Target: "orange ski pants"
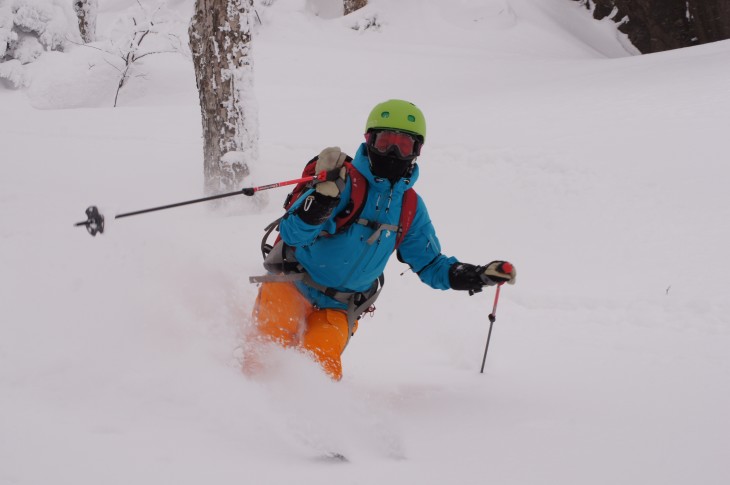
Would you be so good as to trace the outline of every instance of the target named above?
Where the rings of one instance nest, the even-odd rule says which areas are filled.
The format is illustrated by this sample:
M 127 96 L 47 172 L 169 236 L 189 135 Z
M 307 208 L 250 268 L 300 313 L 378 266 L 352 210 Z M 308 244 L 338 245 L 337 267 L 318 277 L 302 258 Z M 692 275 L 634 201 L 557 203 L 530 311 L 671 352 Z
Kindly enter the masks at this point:
M 292 282 L 268 282 L 261 284 L 253 313 L 254 332 L 253 339 L 273 342 L 285 347 L 293 347 L 301 349 L 310 354 L 334 380 L 340 380 L 342 376 L 341 355 L 348 341 L 348 329 L 347 316 L 345 310 L 327 309 L 317 309 L 302 295 Z

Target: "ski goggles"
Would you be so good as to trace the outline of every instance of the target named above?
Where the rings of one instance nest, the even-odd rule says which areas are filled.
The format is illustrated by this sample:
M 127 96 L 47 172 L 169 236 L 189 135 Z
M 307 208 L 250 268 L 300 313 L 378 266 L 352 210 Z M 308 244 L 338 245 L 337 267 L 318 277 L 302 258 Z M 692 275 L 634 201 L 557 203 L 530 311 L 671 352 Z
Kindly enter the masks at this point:
M 419 154 L 421 144 L 417 136 L 408 133 L 386 130 L 372 131 L 366 134 L 366 140 L 369 147 L 382 155 L 387 155 L 396 150 L 398 158 L 413 158 Z

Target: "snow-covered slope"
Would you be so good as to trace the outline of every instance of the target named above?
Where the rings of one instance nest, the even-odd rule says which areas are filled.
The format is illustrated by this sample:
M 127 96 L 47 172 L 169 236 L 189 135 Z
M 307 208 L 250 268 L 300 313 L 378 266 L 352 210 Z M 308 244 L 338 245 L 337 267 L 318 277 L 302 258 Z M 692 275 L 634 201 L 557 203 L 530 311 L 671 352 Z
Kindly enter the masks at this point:
M 344 356 L 345 379 L 331 384 L 309 360 L 293 352 L 275 353 L 267 379 L 251 382 L 239 372 L 241 338 L 256 293 L 247 276 L 261 273 L 258 245 L 265 224 L 279 215 L 285 190 L 270 192 L 268 206 L 242 198 L 236 208 L 215 213 L 200 205 L 112 222 L 112 214 L 200 196 L 202 185 L 200 123 L 191 65 L 183 56 L 154 55 L 112 110 L 106 83 L 79 70 L 87 53 L 50 54 L 33 65 L 33 84 L 24 92 L 0 90 L 0 317 L 0 484 L 244 483 L 495 483 L 504 484 L 727 483 L 730 468 L 724 456 L 730 447 L 728 254 L 730 209 L 724 139 L 730 111 L 728 42 L 648 56 L 631 56 L 612 24 L 597 23 L 574 2 L 555 0 L 372 0 L 369 7 L 346 18 L 313 18 L 308 2 L 279 0 L 257 9 L 262 21 L 256 43 L 256 90 L 261 122 L 261 158 L 250 181 L 253 185 L 296 176 L 302 164 L 328 144 L 355 151 L 370 107 L 390 97 L 408 98 L 423 108 L 430 128 L 417 189 L 427 202 L 445 253 L 476 264 L 506 258 L 518 266 L 518 285 L 503 289 L 484 375 L 479 374 L 494 290 L 474 296 L 430 290 L 393 260 L 375 318 L 365 317 Z M 74 226 L 91 203 L 107 214 L 108 232 L 93 239 Z M 102 6 L 102 29 L 135 2 L 118 0 Z M 333 463 L 320 458 L 329 450 L 346 454 L 350 463 Z M 190 13 L 191 1 L 172 3 L 182 17 Z M 352 30 L 376 18 L 378 29 Z M 98 106 L 63 110 L 32 108 Z

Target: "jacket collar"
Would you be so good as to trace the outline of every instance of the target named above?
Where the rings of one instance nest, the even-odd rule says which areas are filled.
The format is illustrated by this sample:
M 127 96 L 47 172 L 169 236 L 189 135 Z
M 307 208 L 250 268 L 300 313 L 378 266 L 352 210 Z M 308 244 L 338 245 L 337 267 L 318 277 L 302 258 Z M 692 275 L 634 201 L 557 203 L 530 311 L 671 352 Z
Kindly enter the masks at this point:
M 367 180 L 370 185 L 376 190 L 380 192 L 391 191 L 391 183 L 389 180 L 376 177 L 372 174 L 370 167 L 370 163 L 367 152 L 366 144 L 362 143 L 358 149 L 353 161 L 355 167 Z M 409 178 L 400 178 L 392 187 L 394 193 L 401 193 L 413 187 L 419 176 L 419 166 L 416 164 Z

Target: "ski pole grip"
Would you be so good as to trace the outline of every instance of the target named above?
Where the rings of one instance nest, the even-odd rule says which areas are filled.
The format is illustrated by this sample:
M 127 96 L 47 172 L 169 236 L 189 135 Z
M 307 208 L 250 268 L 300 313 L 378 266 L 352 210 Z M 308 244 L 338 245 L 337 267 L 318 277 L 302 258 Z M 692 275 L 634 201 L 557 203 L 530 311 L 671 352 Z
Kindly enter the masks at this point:
M 512 273 L 513 269 L 514 269 L 512 264 L 508 262 L 504 262 L 501 266 L 501 271 L 504 273 Z

